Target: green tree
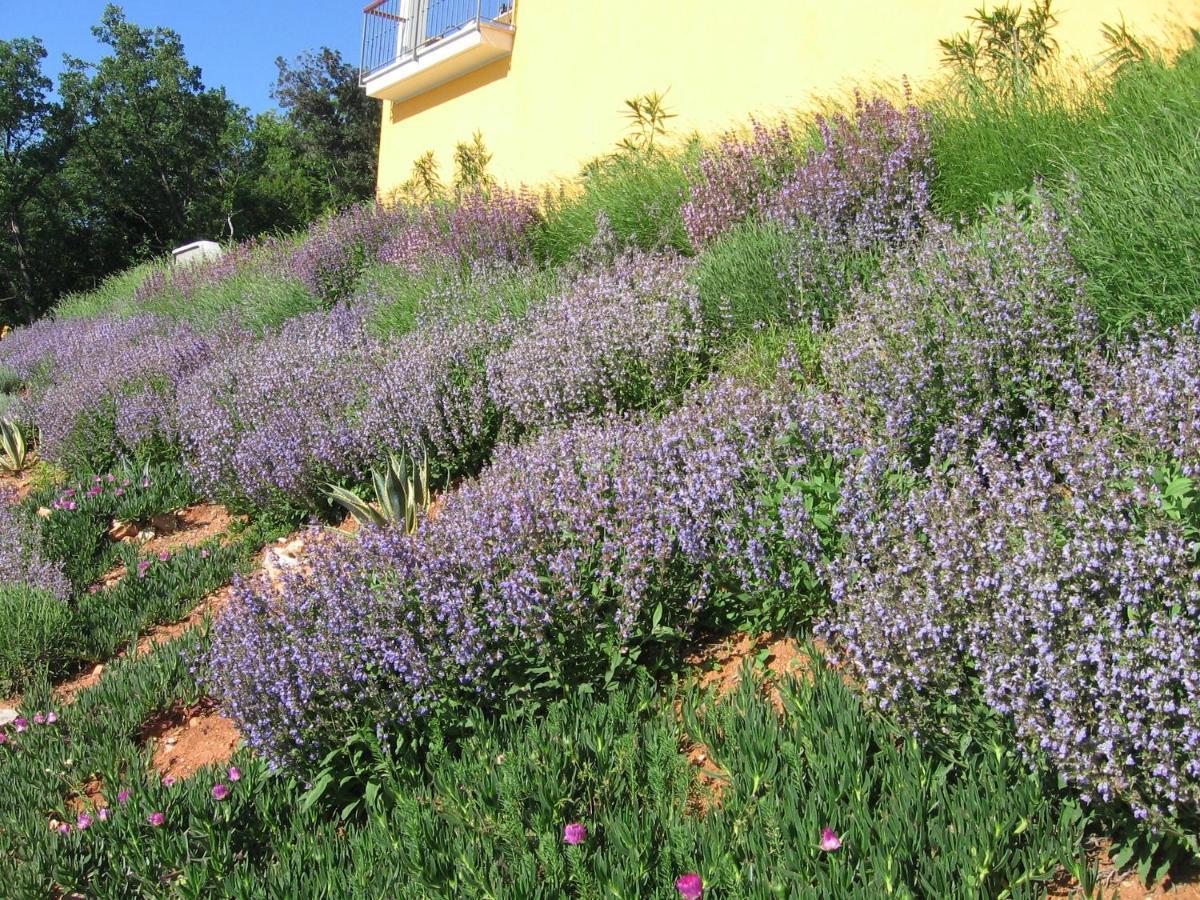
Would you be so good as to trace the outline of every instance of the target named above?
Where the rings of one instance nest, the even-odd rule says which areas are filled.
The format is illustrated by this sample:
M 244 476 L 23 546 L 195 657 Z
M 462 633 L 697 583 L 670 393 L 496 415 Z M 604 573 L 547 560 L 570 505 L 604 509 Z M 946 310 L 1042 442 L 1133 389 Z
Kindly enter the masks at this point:
M 77 121 L 74 149 L 66 166 L 92 232 L 97 274 L 113 270 L 149 254 L 159 253 L 197 237 L 212 237 L 234 232 L 232 199 L 246 131 L 245 112 L 226 97 L 223 89 L 205 89 L 199 69 L 188 63 L 180 35 L 166 28 L 145 29 L 127 22 L 120 7 L 109 4 L 93 34 L 113 51 L 95 64 L 69 57 L 60 92 Z
M 344 61 L 338 51 L 323 47 L 317 51 L 307 51 L 290 64 L 282 58 L 277 58 L 278 78 L 272 94 L 295 129 L 309 177 L 322 186 L 324 206 L 339 207 L 373 197 L 376 183 L 377 157 L 381 111 L 379 102 L 368 97 L 360 86 L 356 67 Z
M 58 181 L 56 177 L 71 138 L 63 108 L 49 99 L 53 84 L 40 70 L 46 51 L 38 38 L 20 38 L 10 41 L 0 40 L 0 301 L 0 322 L 28 320 L 39 311 L 46 290 L 38 263 L 39 232 L 55 233 L 55 227 L 43 228 L 46 210 L 63 209 L 63 204 L 44 204 L 45 195 Z

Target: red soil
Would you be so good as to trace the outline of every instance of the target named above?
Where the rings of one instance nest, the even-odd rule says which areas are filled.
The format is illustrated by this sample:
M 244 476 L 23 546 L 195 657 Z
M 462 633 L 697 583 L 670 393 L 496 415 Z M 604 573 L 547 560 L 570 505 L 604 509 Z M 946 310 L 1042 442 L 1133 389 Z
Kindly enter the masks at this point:
M 156 714 L 144 723 L 140 732 L 141 742 L 154 750 L 152 765 L 162 778 L 172 777 L 181 780 L 190 777 L 206 766 L 228 764 L 241 740 L 241 736 L 231 721 L 218 713 L 213 702 L 206 699 L 192 706 L 177 704 L 170 709 Z

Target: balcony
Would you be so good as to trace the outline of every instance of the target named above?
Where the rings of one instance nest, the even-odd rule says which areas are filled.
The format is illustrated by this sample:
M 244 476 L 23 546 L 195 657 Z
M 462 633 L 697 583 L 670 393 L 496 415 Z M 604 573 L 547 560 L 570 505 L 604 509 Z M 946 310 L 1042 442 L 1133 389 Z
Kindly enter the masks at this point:
M 396 101 L 409 99 L 511 54 L 515 31 L 512 21 L 512 0 L 375 0 L 364 8 L 363 34 L 360 84 L 372 98 Z

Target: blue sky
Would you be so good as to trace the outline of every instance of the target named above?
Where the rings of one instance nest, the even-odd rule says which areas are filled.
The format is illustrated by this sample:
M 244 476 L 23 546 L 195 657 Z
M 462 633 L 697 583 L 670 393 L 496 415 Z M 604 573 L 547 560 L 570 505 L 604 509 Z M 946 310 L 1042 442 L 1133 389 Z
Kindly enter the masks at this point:
M 126 0 L 117 4 L 124 9 L 127 19 L 143 27 L 166 26 L 181 34 L 189 62 L 200 67 L 206 86 L 224 86 L 232 100 L 257 112 L 275 107 L 269 93 L 276 77 L 275 58 L 280 55 L 290 60 L 304 50 L 327 46 L 341 51 L 343 58 L 355 65 L 359 63 L 362 0 L 164 0 Z M 0 0 L 0 39 L 36 36 L 42 39 L 48 52 L 43 68 L 56 82 L 64 52 L 93 62 L 105 51 L 89 31 L 99 21 L 106 0 L 50 0 L 44 3 L 27 0 Z

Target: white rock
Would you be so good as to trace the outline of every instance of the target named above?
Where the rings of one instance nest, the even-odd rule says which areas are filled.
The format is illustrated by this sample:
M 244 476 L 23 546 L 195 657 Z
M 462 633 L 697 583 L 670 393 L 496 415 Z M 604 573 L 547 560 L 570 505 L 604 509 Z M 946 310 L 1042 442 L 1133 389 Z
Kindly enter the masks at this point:
M 13 722 L 18 716 L 17 710 L 10 708 L 0 708 L 0 728 Z

